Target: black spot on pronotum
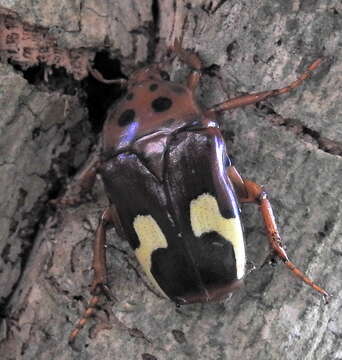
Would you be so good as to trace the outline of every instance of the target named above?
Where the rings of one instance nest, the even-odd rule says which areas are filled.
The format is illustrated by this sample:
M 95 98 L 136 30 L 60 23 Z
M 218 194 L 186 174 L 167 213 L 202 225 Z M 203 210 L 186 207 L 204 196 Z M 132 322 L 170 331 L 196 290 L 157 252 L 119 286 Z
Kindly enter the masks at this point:
M 151 104 L 154 111 L 157 112 L 162 112 L 168 110 L 172 105 L 172 101 L 170 98 L 164 97 L 159 97 L 154 100 L 153 100 Z
M 154 83 L 149 86 L 150 91 L 153 91 L 157 90 L 158 86 L 158 84 Z
M 126 126 L 132 122 L 134 122 L 133 121 L 135 117 L 135 111 L 131 109 L 127 109 L 129 110 L 125 110 L 120 116 L 118 120 L 118 123 L 120 127 L 122 127 Z
M 131 92 L 127 94 L 126 97 L 127 100 L 132 100 L 134 96 L 133 93 L 132 94 Z

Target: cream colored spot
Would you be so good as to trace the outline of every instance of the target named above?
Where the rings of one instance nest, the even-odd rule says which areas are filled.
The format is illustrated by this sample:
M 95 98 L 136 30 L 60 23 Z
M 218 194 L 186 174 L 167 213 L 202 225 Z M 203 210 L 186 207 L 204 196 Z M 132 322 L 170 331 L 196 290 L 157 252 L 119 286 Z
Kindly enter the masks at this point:
M 162 248 L 167 248 L 168 245 L 165 237 L 162 231 L 157 223 L 151 215 L 143 216 L 144 215 L 139 215 L 134 218 L 133 226 L 138 237 L 140 242 L 140 245 L 135 251 L 137 258 L 148 278 L 151 283 L 162 296 L 167 297 L 167 296 L 160 287 L 151 272 L 151 260 L 152 252 L 157 249 Z
M 235 218 L 227 219 L 222 216 L 219 209 L 217 201 L 213 196 L 207 193 L 205 193 L 190 202 L 190 210 L 191 226 L 196 237 L 200 237 L 204 233 L 215 231 L 232 244 L 235 254 L 237 273 L 237 278 L 240 279 L 244 276 L 246 259 L 245 254 L 245 248 L 241 224 L 239 218 Z

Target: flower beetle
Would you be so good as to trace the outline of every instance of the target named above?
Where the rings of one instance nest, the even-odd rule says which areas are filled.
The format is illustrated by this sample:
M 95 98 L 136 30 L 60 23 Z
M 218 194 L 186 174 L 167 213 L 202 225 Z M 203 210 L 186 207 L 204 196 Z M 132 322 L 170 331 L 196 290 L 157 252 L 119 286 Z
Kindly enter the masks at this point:
M 101 153 L 81 175 L 78 196 L 59 199 L 55 203 L 68 204 L 79 200 L 81 192 L 90 188 L 94 181 L 96 174 L 100 174 L 110 203 L 100 219 L 95 238 L 93 263 L 94 275 L 91 291 L 93 296 L 83 316 L 68 338 L 72 343 L 88 317 L 93 314 L 101 292 L 108 295 L 105 245 L 107 227 L 114 226 L 119 235 L 127 239 L 150 282 L 161 295 L 181 305 L 199 302 L 219 301 L 241 286 L 246 272 L 246 259 L 244 238 L 240 217 L 240 203 L 256 203 L 260 208 L 273 256 L 282 260 L 292 273 L 328 299 L 329 295 L 301 272 L 289 259 L 283 247 L 266 192 L 258 184 L 242 178 L 230 161 L 216 116 L 220 112 L 255 103 L 270 97 L 286 93 L 298 87 L 323 62 L 319 58 L 295 81 L 284 88 L 241 96 L 224 102 L 203 111 L 196 101 L 194 92 L 199 83 L 202 64 L 197 55 L 182 48 L 178 40 L 172 48 L 178 57 L 192 69 L 185 86 L 169 81 L 158 63 L 136 71 L 129 80 L 106 80 L 95 70 L 90 71 L 99 81 L 123 84 L 127 89 L 125 96 L 109 110 L 103 132 L 103 144 Z

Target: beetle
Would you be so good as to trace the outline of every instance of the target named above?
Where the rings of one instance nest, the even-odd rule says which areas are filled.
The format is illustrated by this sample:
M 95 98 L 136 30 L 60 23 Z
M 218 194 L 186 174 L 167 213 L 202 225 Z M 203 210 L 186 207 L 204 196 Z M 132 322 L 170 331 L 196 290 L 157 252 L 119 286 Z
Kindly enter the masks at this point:
M 110 204 L 100 218 L 95 237 L 93 261 L 94 278 L 91 287 L 92 297 L 84 314 L 70 334 L 68 342 L 72 343 L 88 318 L 93 314 L 101 293 L 111 296 L 107 281 L 106 256 L 105 249 L 107 228 L 114 226 L 118 234 L 128 241 L 147 277 L 158 293 L 179 305 L 201 302 L 220 301 L 242 285 L 246 272 L 246 258 L 244 237 L 240 216 L 240 203 L 256 203 L 260 208 L 273 258 L 278 258 L 299 278 L 324 296 L 328 301 L 329 294 L 311 280 L 291 262 L 283 247 L 267 193 L 261 186 L 247 179 L 243 179 L 231 162 L 217 119 L 217 114 L 231 109 L 256 103 L 270 97 L 286 93 L 298 87 L 324 60 L 319 59 L 312 63 L 296 81 L 283 88 L 245 95 L 225 101 L 208 109 L 200 108 L 193 94 L 200 81 L 202 62 L 195 53 L 182 48 L 180 41 L 176 40 L 172 48 L 175 53 L 191 69 L 186 86 L 170 81 L 160 64 L 154 64 L 135 71 L 128 81 L 122 79 L 106 80 L 96 70 L 90 69 L 92 75 L 102 82 L 118 83 L 127 88 L 125 96 L 109 110 L 104 126 L 101 153 L 81 174 L 78 189 L 74 196 L 65 196 L 56 200 L 55 204 L 70 204 L 80 201 L 83 192 L 90 189 L 95 180 L 96 174 L 100 174 Z

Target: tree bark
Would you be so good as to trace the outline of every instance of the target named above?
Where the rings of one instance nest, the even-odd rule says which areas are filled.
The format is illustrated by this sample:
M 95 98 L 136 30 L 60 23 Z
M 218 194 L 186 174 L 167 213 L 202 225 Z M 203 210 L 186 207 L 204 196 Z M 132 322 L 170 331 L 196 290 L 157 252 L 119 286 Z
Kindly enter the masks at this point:
M 1 300 L 0 351 L 2 359 L 207 359 L 342 359 L 341 279 L 342 263 L 342 149 L 341 54 L 342 6 L 340 0 L 294 1 L 270 0 L 245 2 L 241 1 L 117 0 L 37 1 L 0 1 L 2 19 L 0 39 L 0 102 L 1 106 L 0 157 L 0 212 L 0 292 Z M 291 260 L 334 296 L 326 307 L 320 296 L 303 283 L 295 279 L 283 265 L 260 267 L 269 251 L 258 207 L 243 206 L 248 258 L 257 268 L 246 277 L 244 288 L 233 294 L 230 300 L 219 304 L 198 304 L 179 308 L 151 292 L 127 243 L 112 230 L 108 234 L 109 282 L 117 300 L 98 311 L 97 319 L 91 319 L 77 338 L 76 350 L 67 345 L 68 336 L 90 297 L 92 242 L 98 219 L 107 202 L 100 182 L 95 185 L 94 200 L 56 212 L 48 203 L 67 183 L 72 182 L 75 171 L 82 167 L 99 140 L 88 122 L 87 102 L 79 91 L 64 92 L 50 86 L 58 74 L 37 83 L 28 83 L 28 67 L 40 65 L 46 70 L 58 68 L 56 57 L 33 57 L 30 64 L 26 58 L 17 58 L 5 48 L 5 17 L 14 13 L 16 21 L 41 33 L 63 51 L 66 61 L 59 66 L 68 73 L 73 89 L 80 89 L 81 79 L 88 77 L 87 65 L 101 50 L 120 61 L 122 71 L 126 76 L 139 67 L 161 59 L 176 38 L 183 38 L 183 47 L 195 50 L 203 58 L 204 68 L 198 95 L 199 103 L 207 107 L 243 93 L 267 90 L 284 86 L 294 80 L 315 59 L 325 55 L 326 60 L 303 85 L 292 93 L 221 115 L 222 129 L 235 165 L 243 176 L 265 186 L 270 195 L 278 225 Z M 174 80 L 183 82 L 188 70 L 177 59 L 168 67 Z M 72 50 L 83 56 L 79 66 L 73 66 Z M 21 37 L 16 46 L 25 49 Z M 31 46 L 41 47 L 37 41 Z

